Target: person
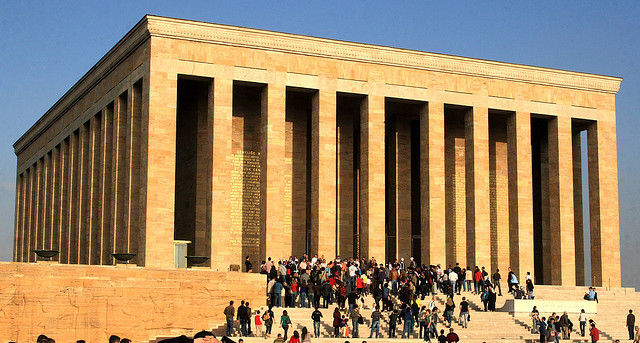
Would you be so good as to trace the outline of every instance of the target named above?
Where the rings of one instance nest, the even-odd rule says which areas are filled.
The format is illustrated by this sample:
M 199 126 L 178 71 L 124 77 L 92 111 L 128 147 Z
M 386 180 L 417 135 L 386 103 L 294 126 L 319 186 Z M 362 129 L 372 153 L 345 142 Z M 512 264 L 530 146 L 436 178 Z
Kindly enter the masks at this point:
M 292 323 L 287 311 L 285 309 L 281 317 L 280 324 L 284 331 L 284 338 L 283 336 L 284 341 L 286 341 L 288 336 L 287 337 L 289 327 Z
M 213 342 L 215 337 L 212 332 L 206 331 L 200 331 L 194 335 L 193 340 L 194 343 L 206 343 Z M 121 341 L 120 339 L 120 343 L 122 343 L 126 339 L 122 339 Z
M 235 319 L 239 320 L 241 336 L 246 337 L 247 335 L 247 323 L 248 319 L 247 312 L 244 310 L 246 309 L 244 300 L 242 300 L 240 305 L 237 310 L 237 318 Z
M 232 336 L 233 330 L 233 319 L 235 314 L 235 310 L 233 306 L 234 301 L 230 301 L 230 305 L 226 307 L 223 312 L 226 318 L 227 324 L 226 332 L 226 336 Z
M 540 321 L 539 319 L 537 324 L 538 326 L 538 331 L 540 335 L 540 341 L 541 343 L 545 343 L 546 342 L 547 332 L 547 327 L 546 318 L 544 317 L 542 317 Z
M 396 338 L 396 328 L 398 321 L 399 317 L 398 316 L 397 310 L 393 310 L 389 317 L 389 332 L 388 334 L 389 338 Z
M 460 313 L 459 317 L 460 323 L 461 324 L 463 328 L 467 328 L 467 321 L 469 313 L 469 304 L 466 300 L 466 297 L 462 297 L 462 301 L 460 303 Z
M 634 338 L 633 343 L 640 343 L 640 328 L 639 326 L 635 326 L 635 334 Z
M 273 287 L 273 297 L 274 295 L 273 305 L 278 308 L 281 307 L 281 294 L 284 287 L 284 286 L 279 278 Z
M 445 308 L 445 318 L 448 322 L 448 327 L 452 327 L 451 326 L 453 319 L 453 315 L 455 308 L 455 304 L 452 297 L 448 297 L 446 301 Z
M 252 333 L 251 324 L 251 316 L 252 310 L 250 307 L 249 302 L 246 302 L 245 305 L 245 318 L 247 325 L 247 334 L 249 337 Z
M 439 308 L 435 307 L 432 309 L 431 324 L 431 330 L 432 338 L 436 338 L 437 334 L 437 326 L 439 318 L 438 313 L 438 309 Z
M 382 315 L 380 311 L 379 310 L 379 306 L 376 306 L 374 311 L 372 312 L 371 317 L 372 322 L 371 325 L 371 330 L 369 338 L 370 338 L 374 337 L 373 336 L 374 331 L 377 339 L 379 336 L 380 320 Z
M 250 261 L 250 256 L 247 255 L 245 260 L 245 264 L 246 272 L 248 273 L 252 273 L 252 263 Z
M 632 309 L 630 309 L 626 321 L 626 325 L 628 329 L 629 335 L 629 339 L 632 340 L 634 339 L 635 319 Z
M 109 343 L 120 343 L 120 337 L 116 335 L 111 335 L 109 338 Z M 46 336 L 42 335 L 40 336 L 44 336 L 45 341 L 47 338 Z M 38 342 L 40 342 L 40 337 L 38 337 Z
M 293 334 L 289 341 L 289 343 L 300 343 L 300 338 L 299 334 L 297 330 L 294 330 Z
M 273 343 L 285 343 L 285 339 L 283 339 L 282 334 L 278 333 L 276 338 Z
M 314 332 L 314 337 L 318 338 L 320 335 L 321 318 L 323 317 L 321 310 L 320 312 L 317 306 L 311 316 L 312 320 L 313 320 Z
M 348 318 L 345 317 L 345 315 L 342 315 L 340 323 L 340 329 L 342 337 L 347 338 L 349 337 L 349 331 L 348 322 Z
M 403 332 L 402 334 L 402 338 L 410 338 L 412 330 L 412 324 L 413 318 L 412 311 L 411 307 L 405 304 L 402 308 L 401 311 L 401 317 L 404 322 Z
M 255 327 L 256 337 L 262 337 L 262 329 L 263 323 L 262 318 L 260 314 L 260 310 L 257 310 L 256 314 L 254 317 L 254 323 Z
M 352 334 L 353 338 L 358 338 L 359 336 L 359 328 L 358 326 L 361 319 L 360 308 L 358 304 L 355 304 L 352 312 L 351 313 L 350 317 L 352 321 L 352 327 L 353 333 Z
M 457 334 L 455 333 L 453 328 L 450 328 L 450 331 L 446 338 L 449 343 L 455 342 L 459 342 L 459 338 Z
M 333 320 L 332 324 L 334 329 L 334 338 L 335 338 L 339 337 L 339 333 L 341 321 L 340 309 L 337 306 L 334 310 L 333 315 Z
M 526 282 L 527 297 L 529 300 L 533 300 L 535 297 L 534 291 L 534 287 L 533 283 L 531 279 L 527 279 Z
M 518 288 L 518 280 L 516 274 L 512 272 L 510 277 L 511 287 L 515 290 L 519 289 Z
M 584 309 L 581 309 L 581 311 L 578 318 L 580 327 L 581 335 L 583 338 L 585 335 L 586 327 L 587 317 Z
M 265 338 L 270 337 L 274 318 L 274 315 L 270 306 L 265 312 L 262 317 L 263 321 L 264 324 L 266 328 L 265 333 Z
M 309 333 L 308 332 L 307 328 L 306 326 L 302 328 L 301 337 L 301 343 L 309 343 L 311 342 Z
M 592 343 L 594 343 L 598 342 L 599 338 L 599 331 L 596 327 L 595 323 L 592 323 L 591 325 L 590 334 Z
M 539 310 L 538 312 L 537 307 L 538 306 L 533 306 L 533 308 L 530 314 L 530 317 L 532 321 L 532 334 L 537 334 L 538 332 Z
M 496 271 L 493 275 L 492 277 L 494 284 L 498 291 L 498 296 L 502 296 L 500 281 L 501 280 L 501 276 L 499 272 L 499 269 L 496 269 Z
M 562 329 L 562 339 L 564 340 L 568 339 L 569 333 L 569 319 L 566 310 L 560 318 L 559 324 Z
M 485 291 L 481 291 L 480 296 L 482 302 L 484 306 L 484 310 L 485 312 L 488 310 L 489 294 L 488 290 L 483 290 Z
M 437 341 L 438 339 L 438 343 L 446 343 L 447 341 L 447 339 L 445 335 L 444 334 L 444 329 L 441 329 L 440 332 L 440 336 L 438 336 Z

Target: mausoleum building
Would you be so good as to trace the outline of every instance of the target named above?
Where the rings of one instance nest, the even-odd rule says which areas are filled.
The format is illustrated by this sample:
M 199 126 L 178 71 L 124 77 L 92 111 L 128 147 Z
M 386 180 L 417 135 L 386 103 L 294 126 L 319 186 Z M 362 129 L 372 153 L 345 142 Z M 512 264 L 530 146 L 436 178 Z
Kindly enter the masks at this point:
M 35 262 L 35 249 L 57 250 L 60 264 L 114 265 L 113 252 L 135 252 L 134 264 L 147 267 L 175 268 L 185 254 L 209 257 L 206 266 L 222 272 L 250 257 L 256 267 L 262 260 L 314 254 L 333 260 L 336 256 L 376 258 L 377 262 L 412 257 L 424 264 L 483 266 L 490 270 L 512 268 L 521 279 L 530 271 L 538 284 L 620 286 L 620 265 L 615 98 L 621 78 L 453 56 L 147 15 L 16 142 L 17 172 L 14 262 Z M 584 235 L 590 236 L 591 280 L 585 280 Z M 588 194 L 583 194 L 583 180 L 588 183 Z M 583 204 L 588 204 L 588 217 L 583 212 Z

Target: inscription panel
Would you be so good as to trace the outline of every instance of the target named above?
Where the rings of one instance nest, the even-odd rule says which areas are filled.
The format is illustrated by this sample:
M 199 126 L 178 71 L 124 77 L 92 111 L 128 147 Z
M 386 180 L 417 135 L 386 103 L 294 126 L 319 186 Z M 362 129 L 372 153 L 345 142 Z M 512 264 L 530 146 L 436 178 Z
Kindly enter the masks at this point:
M 240 249 L 243 256 L 249 255 L 253 257 L 259 255 L 260 235 L 260 206 L 261 202 L 260 187 L 261 177 L 260 152 L 238 150 L 233 155 L 233 167 L 231 175 L 231 228 L 230 243 L 232 250 Z

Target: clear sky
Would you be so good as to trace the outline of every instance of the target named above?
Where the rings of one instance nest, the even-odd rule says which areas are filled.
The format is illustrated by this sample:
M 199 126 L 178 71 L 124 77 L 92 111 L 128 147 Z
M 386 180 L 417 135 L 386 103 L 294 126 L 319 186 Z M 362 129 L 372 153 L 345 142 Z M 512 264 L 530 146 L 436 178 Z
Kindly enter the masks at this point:
M 617 95 L 617 119 L 621 247 L 623 285 L 640 288 L 640 237 L 638 233 L 640 196 L 640 155 L 638 151 L 640 120 L 633 118 L 640 88 L 640 1 L 328 1 L 79 1 L 1 1 L 0 9 L 0 219 L 0 260 L 11 260 L 13 244 L 16 160 L 12 145 L 33 124 L 122 37 L 146 14 L 151 14 L 366 43 L 478 58 L 623 77 L 621 89 Z

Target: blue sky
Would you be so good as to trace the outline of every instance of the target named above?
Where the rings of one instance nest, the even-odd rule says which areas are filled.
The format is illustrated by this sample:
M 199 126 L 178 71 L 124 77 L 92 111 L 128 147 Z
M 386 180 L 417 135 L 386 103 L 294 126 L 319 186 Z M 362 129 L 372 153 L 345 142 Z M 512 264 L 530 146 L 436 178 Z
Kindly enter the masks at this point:
M 455 55 L 623 77 L 621 89 L 617 96 L 619 191 L 623 286 L 640 287 L 639 236 L 640 212 L 640 155 L 637 151 L 640 120 L 633 119 L 640 86 L 640 1 L 493 1 L 422 1 L 134 1 L 3 1 L 0 6 L 0 208 L 0 260 L 11 260 L 13 241 L 16 159 L 11 145 L 146 14 L 152 14 L 404 48 Z

